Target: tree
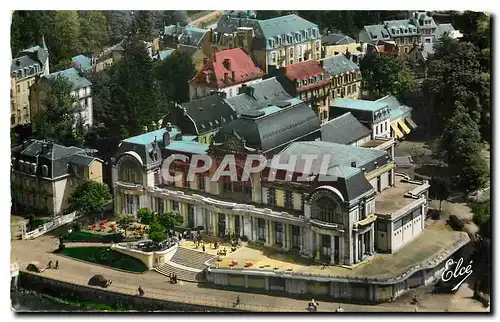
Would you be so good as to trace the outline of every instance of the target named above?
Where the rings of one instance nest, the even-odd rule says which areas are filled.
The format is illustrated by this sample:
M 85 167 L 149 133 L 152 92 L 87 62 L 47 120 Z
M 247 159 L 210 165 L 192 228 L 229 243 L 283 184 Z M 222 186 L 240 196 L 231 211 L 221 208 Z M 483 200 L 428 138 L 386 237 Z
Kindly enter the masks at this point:
M 132 216 L 122 215 L 124 216 L 116 216 L 116 222 L 124 229 L 125 233 L 125 238 L 127 234 L 127 230 L 135 220 L 136 219 Z
M 42 35 L 45 35 L 48 47 L 50 53 L 54 49 L 48 37 L 53 30 L 52 26 L 53 22 L 54 11 L 48 11 L 36 10 L 32 11 L 22 10 L 13 11 L 11 29 L 11 47 L 13 58 L 20 51 L 35 45 L 41 45 Z
M 454 117 L 448 121 L 439 140 L 439 147 L 443 152 L 441 156 L 447 163 L 454 177 L 453 181 L 456 187 L 459 191 L 468 192 L 474 191 L 484 186 L 487 181 L 489 173 L 488 168 L 484 160 L 481 156 L 481 139 L 477 124 L 472 119 L 469 114 L 465 112 L 465 108 L 457 103 L 457 111 Z
M 175 226 L 176 227 L 182 226 L 183 222 L 184 221 L 182 216 L 178 214 L 174 213 L 165 213 L 167 214 L 160 215 L 158 218 L 158 222 L 168 231 L 172 230 Z
M 131 29 L 133 18 L 132 11 L 121 10 L 123 11 L 112 10 L 106 12 L 108 17 L 109 24 L 110 34 L 111 39 L 115 42 L 121 41 L 124 37 L 128 36 Z
M 110 37 L 108 18 L 106 16 L 103 11 L 92 10 L 92 11 L 78 11 L 79 18 L 81 38 L 81 45 L 83 52 L 90 53 L 95 52 L 103 48 L 105 44 L 109 43 Z
M 55 11 L 53 21 L 53 29 L 49 36 L 50 36 L 52 46 L 50 54 L 53 63 L 56 63 L 60 60 L 65 59 L 69 59 L 75 55 L 80 53 L 81 49 L 80 40 L 81 40 L 80 33 L 80 20 L 77 11 Z
M 45 100 L 42 102 L 43 108 L 40 112 L 33 115 L 33 125 L 35 136 L 39 139 L 46 140 L 50 140 L 63 145 L 80 145 L 82 133 L 75 132 L 73 127 L 76 123 L 75 114 L 80 111 L 80 106 L 76 104 L 76 100 L 71 94 L 73 87 L 69 80 L 61 75 L 47 81 L 47 94 Z
M 158 243 L 159 243 L 165 240 L 166 236 L 166 231 L 165 227 L 158 222 L 153 222 L 150 226 L 149 235 L 149 239 L 153 240 L 153 242 Z
M 435 46 L 435 53 L 429 57 L 428 62 L 429 66 L 427 78 L 423 84 L 423 91 L 426 101 L 424 105 L 428 107 L 425 112 L 428 116 L 431 126 L 430 130 L 436 133 L 440 133 L 442 129 L 442 124 L 453 116 L 458 106 L 463 107 L 475 123 L 484 128 L 489 128 L 490 124 L 489 117 L 490 103 L 489 92 L 489 77 L 485 77 L 481 69 L 480 61 L 481 53 L 472 43 L 459 42 L 444 36 Z M 486 129 L 482 129 L 481 133 L 487 133 Z
M 134 11 L 134 16 L 132 22 L 132 34 L 137 36 L 138 39 L 146 41 L 150 41 L 152 40 L 154 24 L 154 15 L 153 11 L 141 10 L 139 11 Z
M 163 97 L 170 102 L 182 103 L 189 100 L 189 88 L 188 81 L 194 77 L 196 71 L 190 56 L 188 54 L 176 52 L 163 61 L 159 61 L 155 67 L 155 74 L 160 84 L 161 92 Z
M 413 76 L 409 68 L 397 57 L 391 55 L 377 54 L 365 56 L 360 62 L 360 67 L 363 77 L 363 88 L 376 98 L 379 98 L 388 94 L 391 94 L 399 98 L 414 91 L 416 86 Z
M 84 214 L 89 213 L 99 212 L 102 214 L 105 206 L 111 203 L 112 197 L 108 187 L 104 184 L 91 180 L 87 180 L 81 184 L 74 190 L 69 199 L 70 210 L 79 212 Z
M 448 199 L 450 195 L 450 189 L 448 181 L 443 178 L 439 177 L 433 177 L 430 182 L 430 186 L 429 193 L 431 197 L 432 198 L 440 201 L 439 207 L 439 211 L 443 210 L 442 209 L 442 201 Z
M 142 41 L 136 38 L 132 38 L 124 44 L 124 48 L 123 57 L 117 65 L 116 70 L 111 77 L 109 88 L 109 99 L 107 115 L 107 119 L 103 123 L 110 131 L 120 135 L 120 139 L 142 133 L 144 126 L 149 126 L 154 122 L 156 123 L 160 117 L 164 115 L 166 110 L 166 105 L 164 101 L 160 99 L 158 82 L 155 80 L 153 72 L 153 63 L 146 51 L 145 46 Z
M 149 208 L 142 208 L 138 210 L 137 216 L 142 224 L 144 224 L 149 225 L 155 221 L 155 217 L 156 217 L 152 210 Z
M 490 205 L 491 204 L 488 203 L 484 204 L 477 204 L 473 205 L 472 209 L 474 214 L 473 217 L 475 223 L 480 227 L 489 221 L 490 219 L 491 212 L 490 211 Z

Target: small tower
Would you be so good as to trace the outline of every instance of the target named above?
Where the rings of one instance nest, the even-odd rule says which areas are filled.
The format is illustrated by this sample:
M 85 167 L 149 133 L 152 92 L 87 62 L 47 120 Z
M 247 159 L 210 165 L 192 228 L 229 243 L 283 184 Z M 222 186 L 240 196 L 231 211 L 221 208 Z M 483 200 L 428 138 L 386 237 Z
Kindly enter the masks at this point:
M 44 35 L 42 35 L 42 48 L 45 50 L 46 54 L 46 58 L 44 62 L 44 71 L 43 75 L 46 76 L 50 74 L 49 61 L 49 53 L 48 48 L 45 41 Z

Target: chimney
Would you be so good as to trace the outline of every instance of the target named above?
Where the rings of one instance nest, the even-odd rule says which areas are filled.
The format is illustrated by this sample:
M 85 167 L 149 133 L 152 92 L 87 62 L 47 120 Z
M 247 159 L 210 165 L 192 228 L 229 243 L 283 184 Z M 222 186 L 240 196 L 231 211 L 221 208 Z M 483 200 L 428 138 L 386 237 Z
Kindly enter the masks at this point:
M 166 131 L 170 132 L 172 130 L 172 126 L 170 122 L 167 122 L 166 127 L 165 126 Z
M 229 58 L 225 58 L 227 59 L 224 59 L 223 64 L 227 70 L 231 70 L 231 62 Z
M 235 71 L 232 71 L 232 79 L 234 83 L 236 80 L 235 78 L 236 74 L 235 76 Z
M 170 134 L 167 132 L 166 131 L 163 135 L 163 147 L 165 148 L 169 145 L 170 141 Z
M 352 161 L 351 163 L 351 167 L 356 168 L 357 165 L 355 161 Z
M 16 61 L 16 66 L 20 66 L 20 61 L 18 58 Z

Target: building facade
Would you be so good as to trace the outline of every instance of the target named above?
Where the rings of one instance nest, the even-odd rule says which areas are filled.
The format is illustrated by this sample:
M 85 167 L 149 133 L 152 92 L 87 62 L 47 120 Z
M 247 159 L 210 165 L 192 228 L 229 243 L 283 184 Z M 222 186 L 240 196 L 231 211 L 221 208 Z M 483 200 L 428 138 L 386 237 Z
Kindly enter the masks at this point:
M 360 67 L 343 55 L 335 55 L 337 56 L 326 58 L 319 61 L 330 81 L 330 100 L 333 100 L 337 98 L 345 98 L 356 99 L 360 97 L 362 77 Z
M 47 76 L 49 73 L 49 55 L 43 36 L 42 39 L 43 47 L 35 46 L 22 51 L 11 61 L 11 116 L 10 121 L 11 127 L 18 125 L 31 124 L 30 93 L 30 88 L 35 82 L 36 76 Z
M 86 127 L 91 127 L 93 123 L 93 116 L 92 93 L 91 88 L 92 84 L 88 79 L 83 76 L 83 72 L 78 71 L 74 68 L 70 68 L 65 70 L 53 73 L 39 79 L 34 86 L 31 87 L 30 92 L 31 112 L 33 116 L 45 109 L 44 102 L 50 85 L 50 81 L 60 77 L 67 79 L 72 85 L 72 90 L 71 94 L 75 99 L 74 105 L 77 107 L 78 111 L 75 117 L 77 122 L 81 122 Z
M 326 34 L 328 35 L 322 37 L 321 43 L 322 47 L 322 58 L 326 58 L 335 56 L 343 54 L 343 55 L 356 53 L 361 51 L 361 44 L 352 38 L 346 35 L 333 33 Z
M 405 58 L 414 45 L 421 43 L 421 37 L 422 33 L 420 29 L 409 20 L 396 20 L 386 21 L 380 25 L 374 25 L 364 26 L 363 30 L 359 32 L 359 41 L 366 43 L 372 43 L 380 40 L 387 41 L 393 41 L 397 46 L 399 50 L 399 57 Z
M 239 94 L 239 89 L 244 85 L 249 85 L 260 82 L 264 75 L 263 71 L 254 64 L 250 56 L 245 53 L 241 48 L 235 48 L 213 53 L 211 58 L 207 59 L 205 65 L 189 82 L 190 100 L 207 96 L 212 92 L 217 92 L 222 91 L 226 93 L 226 97 L 230 98 Z
M 376 251 L 392 253 L 409 243 L 423 231 L 429 184 L 395 175 L 395 161 L 384 147 L 395 143 L 390 139 L 376 147 L 361 147 L 322 141 L 319 121 L 306 105 L 292 107 L 274 106 L 263 108 L 250 115 L 244 115 L 225 127 L 214 139 L 214 143 L 208 147 L 198 143 L 184 144 L 177 139 L 172 141 L 171 131 L 165 129 L 163 134 L 146 134 L 123 141 L 113 160 L 113 178 L 116 214 L 135 215 L 140 207 L 149 207 L 159 213 L 176 212 L 184 216 L 184 227 L 202 226 L 207 234 L 221 236 L 231 233 L 247 237 L 250 242 L 300 254 L 327 263 L 341 265 L 353 265 L 370 259 Z M 175 160 L 168 166 L 162 163 L 173 153 L 186 155 L 188 161 L 196 154 L 208 155 L 214 161 L 209 169 L 196 175 L 194 180 L 188 180 L 189 162 Z M 244 165 L 248 155 L 261 155 L 268 159 L 275 156 L 280 162 L 244 178 Z M 222 176 L 214 179 L 214 175 L 227 155 L 235 156 L 236 179 Z M 311 154 L 319 156 L 310 167 L 288 167 L 291 158 Z M 160 168 L 178 177 L 173 181 L 164 180 Z M 321 169 L 324 156 L 328 156 L 326 173 Z M 297 180 L 298 176 L 310 178 L 304 181 Z M 135 142 L 136 146 L 126 146 L 130 141 Z
M 328 121 L 329 115 L 330 82 L 325 71 L 317 60 L 310 60 L 303 62 L 292 64 L 277 71 L 278 77 L 279 80 L 284 83 L 284 87 L 289 89 L 292 94 L 308 104 L 315 112 L 322 123 Z
M 94 157 L 87 155 L 84 149 L 73 147 L 67 147 L 44 141 L 31 140 L 11 149 L 11 192 L 14 211 L 29 211 L 38 214 L 60 215 L 68 210 L 68 198 L 81 181 L 92 180 L 102 183 L 102 161 Z

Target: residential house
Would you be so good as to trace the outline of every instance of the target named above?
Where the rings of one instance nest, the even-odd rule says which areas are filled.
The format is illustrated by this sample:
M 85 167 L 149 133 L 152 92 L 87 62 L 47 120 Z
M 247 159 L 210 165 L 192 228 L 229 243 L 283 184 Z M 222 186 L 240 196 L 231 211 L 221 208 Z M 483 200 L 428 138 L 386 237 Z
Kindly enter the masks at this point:
M 203 226 L 206 234 L 222 237 L 231 233 L 246 237 L 249 241 L 286 252 L 293 252 L 333 265 L 353 265 L 371 259 L 376 251 L 394 253 L 423 233 L 429 184 L 395 175 L 395 163 L 387 151 L 319 141 L 313 137 L 319 127 L 319 121 L 305 103 L 290 106 L 270 106 L 241 117 L 217 134 L 215 143 L 206 149 L 194 143 L 192 147 L 170 148 L 166 139 L 147 140 L 144 150 L 165 158 L 175 152 L 190 156 L 203 153 L 215 161 L 210 169 L 196 176 L 195 180 L 187 181 L 188 163 L 175 160 L 168 170 L 181 178 L 174 182 L 162 181 L 155 183 L 155 171 L 159 171 L 161 161 L 149 162 L 149 156 L 134 152 L 135 147 L 121 148 L 115 155 L 113 166 L 114 178 L 115 213 L 133 215 L 142 207 L 149 207 L 156 211 L 176 211 L 184 217 L 184 227 Z M 270 165 L 260 172 L 251 174 L 247 180 L 243 176 L 243 166 L 248 155 L 273 156 L 279 157 L 280 165 Z M 225 155 L 235 155 L 237 180 L 231 180 L 227 176 L 211 177 Z M 316 154 L 319 158 L 309 167 L 289 167 L 291 157 Z M 130 169 L 134 169 L 134 177 L 126 176 Z M 154 141 L 160 149 L 148 147 Z M 321 168 L 326 168 L 326 177 L 322 176 Z M 298 177 L 311 178 L 306 181 L 298 181 Z M 327 159 L 326 167 L 321 165 Z
M 340 144 L 356 146 L 362 146 L 372 139 L 372 131 L 362 124 L 349 112 L 335 117 L 321 126 L 321 141 L 330 142 Z
M 348 59 L 342 54 L 320 60 L 321 65 L 325 71 L 326 75 L 330 82 L 330 100 L 334 100 L 336 98 L 347 98 L 356 99 L 360 97 L 362 77 L 359 66 L 352 61 Z
M 170 114 L 165 117 L 163 124 L 171 123 L 179 126 L 183 133 L 196 136 L 199 143 L 210 145 L 213 141 L 213 137 L 223 125 L 237 118 L 237 114 L 231 106 L 225 100 L 226 96 L 226 92 L 217 92 L 202 98 L 196 99 L 186 103 L 177 104 Z
M 80 70 L 86 73 L 92 70 L 92 59 L 82 54 L 81 54 L 71 58 L 72 66 L 78 70 Z
M 432 16 L 429 12 L 421 11 L 417 11 L 410 14 L 410 21 L 415 25 L 421 30 L 421 39 L 420 43 L 432 43 L 436 40 L 435 35 L 438 27 Z
M 285 88 L 289 89 L 289 91 L 306 103 L 316 112 L 321 122 L 326 122 L 329 118 L 328 114 L 329 108 L 329 97 L 330 81 L 320 63 L 316 59 L 293 64 L 270 73 L 270 75 L 276 74 L 279 81 L 283 83 Z
M 49 73 L 49 54 L 43 36 L 42 37 L 42 47 L 36 46 L 23 50 L 17 54 L 15 58 L 11 60 L 11 112 L 10 123 L 11 127 L 18 125 L 30 124 L 31 120 L 30 97 L 29 99 L 30 88 L 35 82 L 36 76 L 47 76 Z
M 123 53 L 124 49 L 123 44 L 125 40 L 123 40 L 118 43 L 104 50 L 93 57 L 92 58 L 94 72 L 99 72 L 108 68 L 118 61 L 123 57 Z
M 295 14 L 264 20 L 258 20 L 257 28 L 254 30 L 255 36 L 252 45 L 252 53 L 255 60 L 260 67 L 264 69 L 266 73 L 269 71 L 269 66 L 283 67 L 309 60 L 319 60 L 321 57 L 321 36 L 317 25 L 296 15 Z
M 232 107 L 238 116 L 247 112 L 255 110 L 287 101 L 297 96 L 293 95 L 287 91 L 279 81 L 275 77 L 271 77 L 251 85 L 243 85 L 239 90 L 239 94 L 230 98 L 226 99 L 227 104 Z
M 35 140 L 29 140 L 11 149 L 11 191 L 13 207 L 15 212 L 25 212 L 30 211 L 39 214 L 60 215 L 68 211 L 69 204 L 68 200 L 71 194 L 82 181 L 91 180 L 102 183 L 102 161 L 86 154 L 85 150 L 77 147 L 67 147 L 50 142 Z
M 354 53 L 360 52 L 361 48 L 361 44 L 352 38 L 346 35 L 335 33 L 330 33 L 321 38 L 322 52 L 322 58 L 326 58 L 331 57 L 342 54 L 346 55 L 347 54 L 351 55 Z
M 379 54 L 384 55 L 399 56 L 400 52 L 400 47 L 393 41 L 377 40 L 370 43 L 363 43 L 362 48 L 363 54 L 367 56 Z
M 190 55 L 194 54 L 196 51 L 201 49 L 203 53 L 207 55 L 211 53 L 209 34 L 208 30 L 203 29 L 189 26 L 185 26 L 182 31 L 178 37 L 177 44 L 177 49 L 182 53 L 186 53 Z
M 30 89 L 30 102 L 32 115 L 35 115 L 45 108 L 44 103 L 48 89 L 50 85 L 49 81 L 57 78 L 58 77 L 65 77 L 72 85 L 72 90 L 71 94 L 75 99 L 75 106 L 78 106 L 79 112 L 77 112 L 76 118 L 77 122 L 81 121 L 84 126 L 91 127 L 93 123 L 93 112 L 91 88 L 92 84 L 88 79 L 83 76 L 83 73 L 78 71 L 74 68 L 70 68 L 68 69 L 52 73 L 39 79 Z
M 427 62 L 430 55 L 434 53 L 434 43 L 423 43 L 420 45 L 416 46 L 409 52 L 408 57 L 408 61 L 410 65 L 415 72 L 415 75 L 420 78 L 425 78 L 427 74 Z
M 409 20 L 392 20 L 390 21 L 384 21 L 384 23 L 380 25 L 374 25 L 364 26 L 363 30 L 359 34 L 359 41 L 366 43 L 371 43 L 378 40 L 393 41 L 399 47 L 399 57 L 405 58 L 414 45 L 421 43 L 421 32 L 419 28 Z
M 455 30 L 452 24 L 447 23 L 445 24 L 438 24 L 435 36 L 435 40 L 439 40 L 440 39 L 445 35 L 449 37 L 449 38 L 456 39 L 456 40 L 460 39 L 464 36 L 463 35 L 459 30 Z
M 228 98 L 232 97 L 238 94 L 240 88 L 244 85 L 249 85 L 260 82 L 264 74 L 261 69 L 254 64 L 250 56 L 245 53 L 242 49 L 238 48 L 229 49 L 214 53 L 210 59 L 207 58 L 205 65 L 189 82 L 190 100 L 204 97 L 215 91 L 222 91 L 226 93 Z
M 411 117 L 412 108 L 405 105 L 399 102 L 393 95 L 388 95 L 384 97 L 377 100 L 376 102 L 387 104 L 387 105 L 390 110 L 390 124 L 391 132 L 390 136 L 395 138 L 399 140 L 405 137 L 418 127 Z
M 239 48 L 243 49 L 247 52 L 251 52 L 253 37 L 254 39 L 254 29 L 251 27 L 218 26 L 217 26 L 214 30 L 210 30 L 210 35 L 211 47 L 216 49 L 218 51 L 226 49 Z

